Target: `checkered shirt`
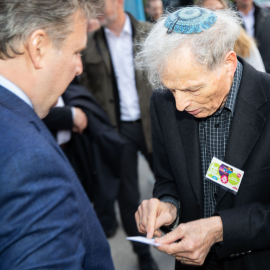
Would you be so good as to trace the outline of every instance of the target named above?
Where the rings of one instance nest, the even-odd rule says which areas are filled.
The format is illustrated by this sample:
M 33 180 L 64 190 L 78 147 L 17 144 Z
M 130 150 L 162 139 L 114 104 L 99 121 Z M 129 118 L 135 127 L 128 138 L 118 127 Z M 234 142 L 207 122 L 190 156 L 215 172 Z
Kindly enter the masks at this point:
M 215 157 L 221 160 L 224 160 L 226 147 L 229 135 L 229 131 L 232 120 L 236 102 L 237 95 L 242 76 L 243 68 L 242 64 L 238 62 L 232 86 L 224 106 L 218 111 L 209 117 L 201 119 L 199 123 L 199 137 L 201 153 L 201 162 L 204 196 L 204 218 L 210 217 L 214 214 L 216 206 L 216 196 L 218 188 L 218 185 L 213 182 L 206 179 L 205 176 L 210 164 L 213 157 Z

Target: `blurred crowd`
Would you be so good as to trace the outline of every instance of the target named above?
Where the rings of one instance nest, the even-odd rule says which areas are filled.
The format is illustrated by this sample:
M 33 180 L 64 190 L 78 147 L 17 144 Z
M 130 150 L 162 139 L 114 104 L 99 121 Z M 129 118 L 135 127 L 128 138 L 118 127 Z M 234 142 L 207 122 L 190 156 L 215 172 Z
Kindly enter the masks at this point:
M 88 26 L 88 44 L 82 55 L 83 73 L 74 80 L 44 121 L 69 159 L 82 183 L 93 205 L 107 238 L 112 237 L 116 232 L 118 225 L 115 214 L 114 203 L 118 200 L 122 223 L 127 236 L 140 236 L 136 226 L 134 215 L 140 203 L 140 196 L 138 182 L 138 150 L 144 155 L 152 171 L 153 169 L 149 106 L 152 89 L 147 81 L 147 75 L 134 69 L 134 57 L 139 47 L 137 46 L 147 35 L 151 28 L 151 24 L 156 22 L 165 12 L 193 4 L 214 10 L 234 7 L 243 21 L 243 28 L 234 48 L 235 52 L 258 70 L 270 73 L 270 37 L 268 29 L 270 28 L 270 11 L 259 7 L 253 0 L 237 0 L 233 3 L 225 0 L 199 0 L 194 3 L 190 0 L 145 0 L 144 5 L 147 22 L 138 21 L 132 14 L 124 11 L 124 0 L 106 0 L 106 13 L 95 19 L 90 20 Z M 134 252 L 138 255 L 139 269 L 144 270 L 154 270 L 159 268 L 152 257 L 148 245 L 132 242 Z

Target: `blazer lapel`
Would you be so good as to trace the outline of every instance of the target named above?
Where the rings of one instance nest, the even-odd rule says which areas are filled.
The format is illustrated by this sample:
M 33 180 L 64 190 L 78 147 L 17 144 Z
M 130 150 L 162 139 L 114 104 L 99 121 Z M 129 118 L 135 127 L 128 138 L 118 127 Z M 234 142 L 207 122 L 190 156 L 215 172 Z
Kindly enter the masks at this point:
M 240 86 L 232 123 L 230 129 L 230 133 L 226 149 L 225 162 L 237 168 L 242 169 L 253 149 L 263 130 L 266 120 L 257 110 L 267 101 L 262 90 L 259 76 L 245 63 L 243 63 L 244 68 L 241 85 Z M 217 203 L 219 203 L 227 192 L 225 189 L 219 188 L 217 199 Z
M 107 70 L 108 74 L 111 75 L 111 60 L 106 38 L 105 33 L 103 28 L 102 28 L 97 32 L 96 37 L 96 45 L 98 50 L 102 56 L 103 59 Z
M 67 161 L 67 160 L 64 153 L 63 153 L 61 149 L 56 142 L 54 138 L 43 122 L 38 116 L 32 108 L 22 100 L 14 94 L 8 90 L 1 86 L 0 87 L 0 103 L 1 103 L 6 107 L 10 109 L 10 110 L 18 115 L 18 117 L 22 118 L 22 121 L 26 121 L 34 125 L 37 130 L 43 135 L 45 141 L 46 140 L 50 142 L 50 143 L 63 158 Z
M 201 214 L 203 214 L 203 185 L 201 175 L 201 158 L 200 154 L 199 133 L 199 127 L 198 120 L 191 115 L 185 112 L 178 112 L 177 110 L 176 115 L 178 120 L 178 124 L 185 153 L 186 158 L 187 170 L 190 181 L 195 195 L 201 207 Z
M 55 139 L 52 135 L 51 133 L 41 119 L 36 115 L 33 120 L 32 118 L 29 122 L 35 126 L 43 136 L 45 140 L 47 140 L 55 149 L 62 157 L 65 161 L 68 161 L 65 155 L 57 143 Z

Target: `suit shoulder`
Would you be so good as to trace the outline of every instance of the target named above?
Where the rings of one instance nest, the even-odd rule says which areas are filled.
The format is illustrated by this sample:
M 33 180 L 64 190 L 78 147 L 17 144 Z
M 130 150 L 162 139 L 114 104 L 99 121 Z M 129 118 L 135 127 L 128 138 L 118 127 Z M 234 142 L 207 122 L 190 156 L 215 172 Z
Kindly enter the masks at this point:
M 23 152 L 27 151 L 28 148 L 30 153 L 34 148 L 40 148 L 40 146 L 47 147 L 47 152 L 49 148 L 47 146 L 46 141 L 34 125 L 18 115 L 12 112 L 5 109 L 4 107 L 0 106 L 0 114 L 5 117 L 1 118 L 0 127 L 0 134 L 1 132 L 0 141 L 0 162 L 4 160 L 8 157 L 15 155 L 20 150 L 24 149 Z
M 263 72 L 259 72 L 259 75 L 260 77 L 263 90 L 268 100 L 270 99 L 270 74 Z

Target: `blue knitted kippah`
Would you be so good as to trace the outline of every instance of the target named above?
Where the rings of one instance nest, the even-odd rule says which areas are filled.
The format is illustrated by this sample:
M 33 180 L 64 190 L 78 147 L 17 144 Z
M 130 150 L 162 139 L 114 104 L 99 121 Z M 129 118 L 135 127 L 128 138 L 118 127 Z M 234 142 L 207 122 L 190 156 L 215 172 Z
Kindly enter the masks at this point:
M 173 32 L 186 34 L 190 34 L 199 33 L 209 28 L 216 23 L 217 17 L 215 13 L 211 11 L 204 8 L 196 7 L 187 7 L 176 11 L 169 15 L 164 24 L 168 29 L 167 33 L 169 34 Z

